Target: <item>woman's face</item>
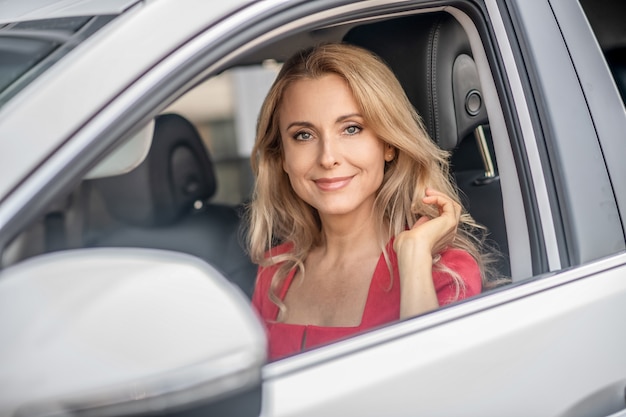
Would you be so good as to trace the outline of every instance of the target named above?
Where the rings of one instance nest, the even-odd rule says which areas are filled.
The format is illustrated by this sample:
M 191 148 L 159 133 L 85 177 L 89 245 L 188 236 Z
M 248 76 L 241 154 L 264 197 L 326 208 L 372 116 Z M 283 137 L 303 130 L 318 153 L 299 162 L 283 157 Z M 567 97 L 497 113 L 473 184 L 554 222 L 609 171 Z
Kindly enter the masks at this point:
M 322 218 L 327 215 L 342 215 L 358 213 L 370 214 L 377 191 L 383 180 L 385 157 L 393 156 L 391 148 L 384 144 L 366 124 L 346 82 L 338 75 L 330 74 L 317 79 L 307 79 L 294 82 L 286 89 L 279 111 L 279 125 L 284 154 L 283 170 L 288 174 L 291 185 L 298 196 L 318 210 Z

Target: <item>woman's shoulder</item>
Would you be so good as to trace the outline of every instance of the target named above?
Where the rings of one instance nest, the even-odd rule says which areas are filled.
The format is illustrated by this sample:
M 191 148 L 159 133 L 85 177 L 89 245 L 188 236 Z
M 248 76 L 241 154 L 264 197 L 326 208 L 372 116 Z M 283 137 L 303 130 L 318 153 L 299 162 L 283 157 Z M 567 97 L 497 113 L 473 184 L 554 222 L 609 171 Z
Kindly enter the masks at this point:
M 263 318 L 275 317 L 277 313 L 277 305 L 269 301 L 269 293 L 275 273 L 282 263 L 279 261 L 277 262 L 270 262 L 267 266 L 260 265 L 258 269 L 255 288 L 252 299 L 253 303 Z M 267 259 L 282 255 L 288 252 L 293 248 L 293 244 L 289 243 L 284 243 L 273 247 L 265 252 L 265 258 Z
M 453 271 L 463 283 L 463 287 L 462 295 L 459 299 L 478 294 L 482 291 L 482 277 L 479 265 L 474 257 L 466 251 L 461 249 L 451 248 L 442 252 L 440 262 L 445 268 L 432 273 L 436 288 L 450 287 L 454 280 L 446 270 Z
M 475 270 L 479 270 L 478 264 L 472 255 L 466 251 L 461 249 L 453 248 L 448 248 L 440 254 L 441 258 L 441 261 L 445 266 L 458 272 L 465 269 Z
M 270 280 L 271 278 L 282 263 L 279 259 L 274 262 L 273 260 L 264 265 L 260 265 L 257 276 L 259 280 Z M 273 258 L 278 257 L 287 253 L 293 249 L 293 244 L 290 242 L 286 242 L 275 246 L 266 251 L 264 255 L 265 259 L 269 259 Z
M 265 252 L 265 258 L 269 258 L 284 254 L 288 252 L 293 249 L 293 245 L 294 246 L 292 242 L 285 242 L 274 246 Z

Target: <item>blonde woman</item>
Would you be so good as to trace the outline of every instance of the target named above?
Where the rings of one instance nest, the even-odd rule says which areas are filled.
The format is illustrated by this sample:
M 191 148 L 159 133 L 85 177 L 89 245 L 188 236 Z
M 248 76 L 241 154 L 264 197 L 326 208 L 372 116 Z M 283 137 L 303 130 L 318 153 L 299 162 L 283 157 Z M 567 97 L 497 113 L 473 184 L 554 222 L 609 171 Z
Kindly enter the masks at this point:
M 468 214 L 463 212 L 456 190 L 449 180 L 447 154 L 432 142 L 400 85 L 389 68 L 374 55 L 364 49 L 343 44 L 327 44 L 298 53 L 285 63 L 265 100 L 261 110 L 252 162 L 256 185 L 250 209 L 249 247 L 252 259 L 260 265 L 252 302 L 267 326 L 270 359 L 275 359 L 342 338 L 396 320 L 427 312 L 442 305 L 480 293 L 485 276 L 480 244 L 472 233 L 477 227 Z

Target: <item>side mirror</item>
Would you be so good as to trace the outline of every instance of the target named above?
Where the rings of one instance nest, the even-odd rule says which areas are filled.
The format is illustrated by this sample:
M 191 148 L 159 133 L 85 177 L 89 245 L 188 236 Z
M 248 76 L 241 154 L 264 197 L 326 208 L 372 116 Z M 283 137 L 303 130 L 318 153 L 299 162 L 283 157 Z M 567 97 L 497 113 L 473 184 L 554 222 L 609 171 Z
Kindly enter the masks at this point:
M 0 415 L 36 416 L 61 415 L 90 415 L 107 416 L 194 410 L 210 415 L 213 405 L 226 415 L 258 415 L 261 407 L 261 369 L 266 359 L 266 340 L 263 328 L 244 295 L 213 268 L 197 258 L 173 252 L 143 249 L 98 248 L 58 252 L 31 259 L 0 272 Z

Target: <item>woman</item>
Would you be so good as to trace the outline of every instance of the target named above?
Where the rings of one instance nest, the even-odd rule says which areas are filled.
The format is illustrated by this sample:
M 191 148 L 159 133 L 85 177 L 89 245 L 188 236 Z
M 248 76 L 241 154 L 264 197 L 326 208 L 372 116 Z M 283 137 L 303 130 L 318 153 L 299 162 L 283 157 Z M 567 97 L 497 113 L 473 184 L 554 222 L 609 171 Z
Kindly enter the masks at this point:
M 478 227 L 467 213 L 463 213 L 456 190 L 449 180 L 447 154 L 432 142 L 399 83 L 390 70 L 380 59 L 364 49 L 343 44 L 326 44 L 297 54 L 285 63 L 267 96 L 261 110 L 252 162 L 256 186 L 250 209 L 249 245 L 252 259 L 260 265 L 253 302 L 267 326 L 270 359 L 275 359 L 393 321 L 426 312 L 442 305 L 480 293 L 484 268 L 479 243 L 472 234 Z

